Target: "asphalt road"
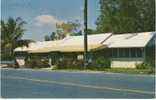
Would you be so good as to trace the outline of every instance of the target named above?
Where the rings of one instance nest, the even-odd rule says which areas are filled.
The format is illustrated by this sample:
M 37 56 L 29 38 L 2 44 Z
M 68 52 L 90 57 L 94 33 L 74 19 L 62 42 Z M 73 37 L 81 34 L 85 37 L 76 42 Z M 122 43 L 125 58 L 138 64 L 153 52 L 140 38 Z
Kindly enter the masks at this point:
M 1 69 L 1 94 L 2 98 L 154 98 L 155 96 L 155 78 L 154 76 L 146 75 L 135 75 L 121 74 L 103 73 L 99 73 L 77 72 L 65 72 L 55 71 L 51 72 L 43 71 L 37 71 L 13 69 Z

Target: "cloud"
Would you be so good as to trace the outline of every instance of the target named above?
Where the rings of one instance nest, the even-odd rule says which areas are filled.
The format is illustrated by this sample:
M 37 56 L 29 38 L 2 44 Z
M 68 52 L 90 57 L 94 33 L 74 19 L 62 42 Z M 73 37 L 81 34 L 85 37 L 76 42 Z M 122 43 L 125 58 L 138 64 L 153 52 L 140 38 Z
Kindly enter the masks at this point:
M 35 17 L 35 23 L 37 26 L 48 25 L 55 25 L 57 23 L 61 23 L 62 21 L 58 19 L 54 16 L 48 15 L 42 15 Z

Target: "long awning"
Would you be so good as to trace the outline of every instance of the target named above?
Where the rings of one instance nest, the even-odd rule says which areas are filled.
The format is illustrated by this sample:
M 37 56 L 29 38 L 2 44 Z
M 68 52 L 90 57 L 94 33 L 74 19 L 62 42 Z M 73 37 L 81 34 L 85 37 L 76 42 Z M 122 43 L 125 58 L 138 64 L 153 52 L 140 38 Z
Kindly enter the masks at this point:
M 60 48 L 60 52 L 84 52 L 84 46 L 82 45 L 72 45 L 70 46 L 61 46 Z M 102 47 L 107 47 L 105 45 L 101 44 L 91 44 L 89 45 L 88 46 L 88 51 L 91 51 L 97 48 Z
M 61 46 L 57 45 L 59 46 L 51 47 L 42 48 L 38 49 L 29 51 L 29 53 L 42 53 L 55 52 L 55 51 L 58 52 L 84 52 L 84 46 L 82 45 L 75 45 Z M 97 50 L 101 48 L 105 48 L 106 46 L 102 44 L 91 44 L 93 45 L 88 45 L 88 51 Z
M 57 47 L 43 47 L 45 48 L 41 48 L 33 50 L 27 51 L 30 53 L 45 53 L 52 52 L 59 51 L 59 48 Z

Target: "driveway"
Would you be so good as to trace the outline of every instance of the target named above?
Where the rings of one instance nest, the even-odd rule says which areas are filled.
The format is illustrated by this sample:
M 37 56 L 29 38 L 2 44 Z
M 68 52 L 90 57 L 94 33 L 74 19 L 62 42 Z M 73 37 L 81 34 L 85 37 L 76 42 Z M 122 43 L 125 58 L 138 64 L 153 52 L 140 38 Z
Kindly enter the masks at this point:
M 8 69 L 1 69 L 1 94 L 2 98 L 154 98 L 155 96 L 155 78 L 154 76 L 146 75 L 133 75 L 123 74 L 103 73 L 99 73 L 77 72 L 72 72 L 50 71 L 36 71 L 30 70 Z

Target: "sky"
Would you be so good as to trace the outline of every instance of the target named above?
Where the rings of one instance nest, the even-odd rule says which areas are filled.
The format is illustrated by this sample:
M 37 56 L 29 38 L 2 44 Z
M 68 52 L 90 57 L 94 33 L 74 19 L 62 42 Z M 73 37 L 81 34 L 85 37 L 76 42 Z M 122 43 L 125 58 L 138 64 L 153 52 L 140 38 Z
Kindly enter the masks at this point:
M 42 41 L 44 40 L 44 36 L 47 35 L 51 34 L 51 33 L 56 31 L 56 26 L 55 28 L 56 23 L 63 22 L 78 20 L 83 23 L 83 10 L 84 0 L 1 0 L 1 20 L 5 20 L 5 21 L 10 17 L 11 17 L 15 18 L 20 17 L 25 21 L 28 23 L 23 27 L 26 29 L 26 30 L 23 37 L 21 38 L 26 39 L 32 39 L 38 41 Z M 95 25 L 96 20 L 99 15 L 99 0 L 88 0 L 88 27 L 94 29 L 96 28 L 96 23 Z

